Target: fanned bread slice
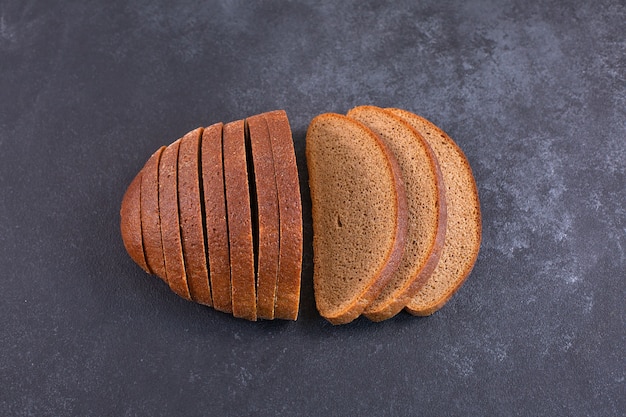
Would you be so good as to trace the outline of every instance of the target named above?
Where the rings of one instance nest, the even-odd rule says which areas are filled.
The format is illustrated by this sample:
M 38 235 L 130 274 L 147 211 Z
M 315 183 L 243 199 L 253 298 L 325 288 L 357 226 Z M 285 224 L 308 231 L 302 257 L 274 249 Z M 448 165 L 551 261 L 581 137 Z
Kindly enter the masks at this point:
M 471 271 L 477 258 L 481 240 L 481 218 L 477 187 L 468 160 L 454 141 L 444 132 L 428 120 L 407 111 L 396 109 L 387 109 L 405 120 L 418 131 L 431 146 L 440 165 L 446 190 L 447 209 L 448 217 L 445 241 L 442 254 L 438 264 L 423 288 L 418 292 L 406 306 L 406 310 L 412 314 L 423 316 L 430 315 L 442 307 L 459 288 Z
M 240 120 L 223 125 L 223 149 L 224 171 L 229 242 L 233 316 L 256 321 L 256 291 L 254 271 L 254 260 L 250 196 L 245 141 L 244 121 Z
M 412 127 L 399 117 L 378 107 L 372 106 L 359 106 L 349 111 L 347 115 L 365 125 L 378 135 L 393 153 L 401 169 L 406 191 L 409 216 L 406 244 L 400 265 L 389 282 L 375 300 L 362 313 L 372 321 L 381 321 L 392 317 L 402 310 L 411 299 L 421 288 L 434 269 L 439 259 L 443 245 L 446 225 L 446 214 L 445 193 L 440 170 L 431 148 Z
M 276 289 L 275 311 L 274 316 L 281 319 L 296 320 L 298 315 L 300 297 L 303 245 L 302 208 L 298 173 L 292 135 L 286 112 L 281 109 L 264 114 L 268 127 L 272 149 L 278 200 L 280 227 L 280 242 L 278 279 Z
M 407 203 L 400 169 L 393 155 L 376 135 L 361 123 L 342 115 L 326 113 L 318 116 L 311 121 L 306 135 L 306 154 L 312 203 L 314 266 L 314 288 L 317 307 L 321 315 L 334 324 L 347 323 L 357 318 L 386 285 L 399 265 L 404 248 L 407 229 Z
M 225 198 L 222 141 L 222 123 L 217 123 L 204 129 L 201 147 L 201 162 L 206 231 L 207 235 L 207 249 L 209 264 L 209 273 L 211 286 L 213 306 L 216 310 L 228 313 L 232 312 L 229 251 L 229 241 L 226 217 L 226 203 Z
M 164 259 L 159 210 L 159 166 L 162 153 L 167 147 L 163 146 L 156 151 L 148 160 L 141 171 L 141 194 L 140 198 L 141 210 L 142 236 L 144 251 L 148 268 L 152 272 L 163 280 L 167 282 Z
M 253 175 L 255 186 L 255 192 L 252 197 L 257 201 L 252 204 L 256 206 L 258 233 L 256 278 L 257 290 L 257 314 L 259 318 L 274 319 L 274 308 L 279 260 L 279 210 L 272 151 L 268 128 L 264 116 L 260 114 L 246 119 L 251 150 L 250 154 L 253 165 Z
M 204 128 L 198 128 L 189 132 L 181 139 L 178 157 L 178 201 L 179 205 L 180 229 L 187 281 L 191 297 L 194 301 L 209 306 L 213 306 L 207 264 L 205 240 L 203 204 L 200 180 L 200 140 Z
M 146 272 L 151 273 L 147 265 L 144 252 L 141 225 L 141 182 L 142 175 L 140 171 L 134 178 L 123 196 L 120 212 L 120 229 L 124 245 L 128 253 L 135 262 Z
M 165 270 L 168 283 L 173 292 L 186 299 L 191 300 L 184 263 L 179 218 L 177 162 L 181 139 L 178 139 L 167 147 L 164 151 L 159 164 L 159 206 L 163 251 L 165 262 Z

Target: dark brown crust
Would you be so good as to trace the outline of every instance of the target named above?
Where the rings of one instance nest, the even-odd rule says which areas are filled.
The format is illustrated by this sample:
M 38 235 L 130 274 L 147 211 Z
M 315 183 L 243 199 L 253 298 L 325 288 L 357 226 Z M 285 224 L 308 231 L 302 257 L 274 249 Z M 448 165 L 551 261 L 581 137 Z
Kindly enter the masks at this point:
M 455 150 L 459 157 L 459 160 L 469 175 L 472 180 L 473 187 L 468 191 L 471 195 L 476 204 L 475 208 L 476 217 L 472 220 L 476 223 L 477 243 L 475 247 L 469 248 L 471 252 L 465 267 L 459 276 L 454 286 L 449 289 L 437 302 L 427 306 L 411 307 L 410 304 L 404 309 L 411 314 L 421 316 L 427 316 L 432 314 L 438 310 L 455 294 L 465 281 L 471 272 L 476 261 L 479 252 L 480 246 L 482 225 L 479 200 L 477 187 L 469 162 L 460 147 L 441 129 L 431 122 L 422 117 L 405 110 L 397 109 L 389 109 L 404 118 L 409 118 L 413 117 L 422 122 L 439 135 L 439 137 L 447 141 Z
M 254 261 L 251 216 L 251 210 L 246 159 L 244 125 L 244 121 L 240 120 L 223 125 L 223 151 L 229 239 L 233 313 L 234 316 L 251 320 L 256 320 L 256 293 L 254 271 Z
M 256 190 L 256 200 L 258 217 L 257 288 L 257 314 L 259 318 L 270 319 L 274 318 L 275 301 L 279 263 L 279 214 L 277 188 L 275 178 L 274 163 L 268 127 L 263 114 L 247 118 L 246 123 L 248 124 Z
M 282 319 L 296 320 L 298 315 L 300 298 L 303 246 L 302 209 L 298 174 L 292 135 L 286 112 L 282 110 L 278 110 L 264 114 L 268 126 L 274 162 L 275 179 L 277 188 L 280 228 L 280 244 L 278 274 L 274 317 Z
M 147 267 L 151 271 L 162 279 L 167 282 L 164 259 L 159 211 L 159 164 L 165 147 L 160 147 L 149 159 L 146 163 L 141 172 L 141 189 L 140 193 L 141 209 L 142 238 Z
M 177 162 L 180 143 L 180 139 L 167 147 L 163 153 L 159 166 L 159 202 L 161 226 L 161 231 L 163 242 L 163 249 L 167 281 L 173 292 L 186 299 L 191 300 L 186 275 L 183 257 L 179 218 L 179 212 L 177 190 Z
M 123 197 L 120 212 L 120 226 L 121 234 L 125 248 L 132 259 L 146 272 L 151 273 L 147 265 L 144 252 L 141 225 L 141 179 L 142 175 L 140 171 L 131 182 Z
M 340 114 L 327 113 L 318 116 L 310 123 L 309 130 L 318 118 L 338 118 L 344 123 L 352 124 L 359 127 L 364 135 L 368 135 L 380 150 L 387 160 L 389 171 L 393 177 L 395 204 L 396 218 L 394 243 L 386 255 L 386 261 L 382 263 L 381 269 L 373 273 L 368 287 L 360 294 L 355 295 L 353 302 L 342 311 L 334 315 L 322 314 L 325 318 L 333 324 L 346 324 L 356 319 L 371 302 L 382 290 L 391 278 L 399 265 L 404 250 L 408 225 L 408 209 L 404 185 L 400 168 L 394 156 L 379 137 L 361 123 Z M 312 214 L 314 226 L 316 222 L 316 208 L 314 204 Z M 312 181 L 311 186 L 312 200 L 315 192 L 315 187 Z M 307 162 L 312 157 L 307 146 Z M 313 181 L 316 175 L 310 171 L 310 177 Z M 308 164 L 310 170 L 312 164 Z
M 229 241 L 226 217 L 226 207 L 224 185 L 224 176 L 222 154 L 222 123 L 218 123 L 204 129 L 202 138 L 201 153 L 202 181 L 203 185 L 209 266 L 209 273 L 212 293 L 213 307 L 222 312 L 232 313 L 230 268 L 229 253 Z
M 347 113 L 350 118 L 354 112 L 361 111 L 379 112 L 391 120 L 414 133 L 416 138 L 416 149 L 421 148 L 427 156 L 431 170 L 435 178 L 437 193 L 436 197 L 437 211 L 437 218 L 434 223 L 436 227 L 436 231 L 427 247 L 427 258 L 410 281 L 405 283 L 403 287 L 390 294 L 384 302 L 376 305 L 376 309 L 371 309 L 374 304 L 370 304 L 363 314 L 372 321 L 381 321 L 391 318 L 401 311 L 417 292 L 421 289 L 439 261 L 445 238 L 447 215 L 445 195 L 445 187 L 439 165 L 431 148 L 420 134 L 401 118 L 386 110 L 372 106 L 360 106 Z
M 200 139 L 204 128 L 198 128 L 188 133 L 181 139 L 178 157 L 178 198 L 181 236 L 187 282 L 191 297 L 194 301 L 209 306 L 213 306 L 210 287 L 205 245 L 204 224 L 200 187 L 199 168 L 199 162 Z

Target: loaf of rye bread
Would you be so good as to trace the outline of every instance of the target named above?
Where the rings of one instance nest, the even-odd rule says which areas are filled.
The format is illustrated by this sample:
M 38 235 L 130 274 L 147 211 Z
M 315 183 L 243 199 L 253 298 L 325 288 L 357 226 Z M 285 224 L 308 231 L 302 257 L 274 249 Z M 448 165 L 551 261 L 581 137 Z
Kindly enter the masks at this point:
M 476 183 L 465 154 L 441 129 L 422 117 L 400 109 L 362 106 L 353 109 L 345 116 L 329 113 L 314 117 L 306 133 L 306 156 L 312 204 L 315 303 L 321 315 L 334 324 L 348 323 L 362 314 L 376 322 L 392 317 L 403 308 L 413 315 L 429 315 L 441 308 L 466 280 L 477 258 L 481 239 L 481 217 Z M 131 258 L 143 269 L 160 277 L 180 296 L 250 320 L 278 318 L 296 320 L 299 310 L 303 247 L 302 212 L 297 168 L 290 126 L 285 111 L 273 111 L 234 122 L 195 129 L 168 146 L 157 149 L 130 184 L 122 200 L 120 229 L 124 245 Z
M 334 324 L 348 323 L 358 317 L 379 294 L 392 277 L 400 262 L 404 250 L 407 231 L 407 203 L 401 171 L 392 153 L 380 138 L 363 124 L 345 116 L 330 113 L 318 116 L 310 123 L 306 136 L 306 156 L 309 173 L 313 223 L 314 289 L 317 308 L 321 315 Z
M 297 167 L 289 123 L 285 111 L 273 111 L 226 124 L 217 123 L 204 129 L 199 127 L 154 153 L 131 183 L 122 199 L 120 229 L 125 248 L 133 260 L 143 269 L 160 277 L 179 296 L 249 320 L 278 318 L 295 320 L 298 316 L 302 254 L 302 212 Z

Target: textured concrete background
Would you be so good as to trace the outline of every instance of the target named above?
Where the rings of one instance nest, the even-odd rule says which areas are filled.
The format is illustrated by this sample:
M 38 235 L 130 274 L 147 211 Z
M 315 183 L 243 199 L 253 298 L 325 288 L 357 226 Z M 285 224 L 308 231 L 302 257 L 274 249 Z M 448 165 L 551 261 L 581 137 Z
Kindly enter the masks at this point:
M 7 0 L 0 3 L 0 343 L 0 414 L 9 416 L 306 415 L 470 416 L 487 415 L 615 416 L 626 414 L 626 6 L 623 1 L 463 1 L 391 2 L 103 1 L 63 2 Z M 442 310 L 427 319 L 404 315 L 377 325 L 363 319 L 335 328 L 317 316 L 312 295 L 311 224 L 303 139 L 309 121 L 322 111 L 342 112 L 358 104 L 402 107 L 426 116 L 447 131 L 466 152 L 478 181 L 483 214 L 483 245 L 475 269 L 462 289 Z M 287 109 L 294 131 L 305 210 L 306 241 L 301 313 L 298 322 L 245 322 L 178 298 L 160 281 L 143 273 L 126 255 L 118 232 L 118 208 L 126 186 L 153 151 L 198 126 L 233 120 L 277 108 Z

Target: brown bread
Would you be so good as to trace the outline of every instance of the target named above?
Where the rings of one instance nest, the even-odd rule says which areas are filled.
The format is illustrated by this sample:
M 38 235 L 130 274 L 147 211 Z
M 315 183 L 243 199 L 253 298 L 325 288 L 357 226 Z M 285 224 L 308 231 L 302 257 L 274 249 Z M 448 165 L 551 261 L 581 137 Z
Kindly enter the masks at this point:
M 178 139 L 164 150 L 159 166 L 159 208 L 165 267 L 167 281 L 172 291 L 187 300 L 191 300 L 184 263 L 180 229 L 177 182 L 177 162 L 181 139 Z
M 187 281 L 191 297 L 194 301 L 209 306 L 213 306 L 207 264 L 205 241 L 203 205 L 200 181 L 200 139 L 204 130 L 200 127 L 188 133 L 181 139 L 178 157 L 178 200 L 179 206 L 180 228 Z
M 141 226 L 141 172 L 135 176 L 135 177 L 124 194 L 120 211 L 120 225 L 121 233 L 124 245 L 128 253 L 135 262 L 146 272 L 151 273 L 146 263 L 143 245 Z
M 365 310 L 363 314 L 372 321 L 381 321 L 392 317 L 402 310 L 411 299 L 422 287 L 434 269 L 440 257 L 446 231 L 446 214 L 445 193 L 440 170 L 431 148 L 413 128 L 397 116 L 380 108 L 372 106 L 360 106 L 349 111 L 347 115 L 364 124 L 379 136 L 396 157 L 401 169 L 407 197 L 409 215 L 407 241 L 400 265 L 390 281 L 380 294 Z
M 257 206 L 258 226 L 257 263 L 257 314 L 259 318 L 274 319 L 274 308 L 279 260 L 279 220 L 278 201 L 271 144 L 267 124 L 263 115 L 256 115 L 245 120 L 248 128 L 254 174 L 255 192 L 253 196 L 257 201 L 252 203 Z
M 321 315 L 335 325 L 352 321 L 374 300 L 388 282 L 399 265 L 405 245 L 408 212 L 405 191 L 400 169 L 393 155 L 375 134 L 359 122 L 339 114 L 323 114 L 313 119 L 308 128 L 306 139 L 306 154 L 312 203 L 314 266 L 314 285 L 316 304 Z
M 263 114 L 267 123 L 273 155 L 275 178 L 277 190 L 280 226 L 280 245 L 277 286 L 275 292 L 275 317 L 281 319 L 296 320 L 298 315 L 300 297 L 303 245 L 302 209 L 298 173 L 291 130 L 286 112 L 282 109 Z
M 245 144 L 244 121 L 240 120 L 223 125 L 223 150 L 224 172 L 229 240 L 233 316 L 256 321 L 256 294 L 254 270 L 254 262 L 250 199 Z
M 227 229 L 223 163 L 222 154 L 222 123 L 218 123 L 204 129 L 202 139 L 201 154 L 202 181 L 204 193 L 205 221 L 207 234 L 207 245 L 209 265 L 209 272 L 212 294 L 213 307 L 221 312 L 232 313 L 229 250 L 228 229 Z
M 161 147 L 149 158 L 141 172 L 141 210 L 142 238 L 146 262 L 149 270 L 167 282 L 164 259 L 159 210 L 159 167 L 161 156 L 166 147 Z
M 407 305 L 406 310 L 412 314 L 421 316 L 430 315 L 442 307 L 459 288 L 471 271 L 478 255 L 481 238 L 481 218 L 477 187 L 468 160 L 454 141 L 439 128 L 424 118 L 400 109 L 388 109 L 393 113 L 401 117 L 417 130 L 431 146 L 441 167 L 446 193 L 448 217 L 446 235 L 442 254 L 438 264 L 423 288 L 417 293 Z

